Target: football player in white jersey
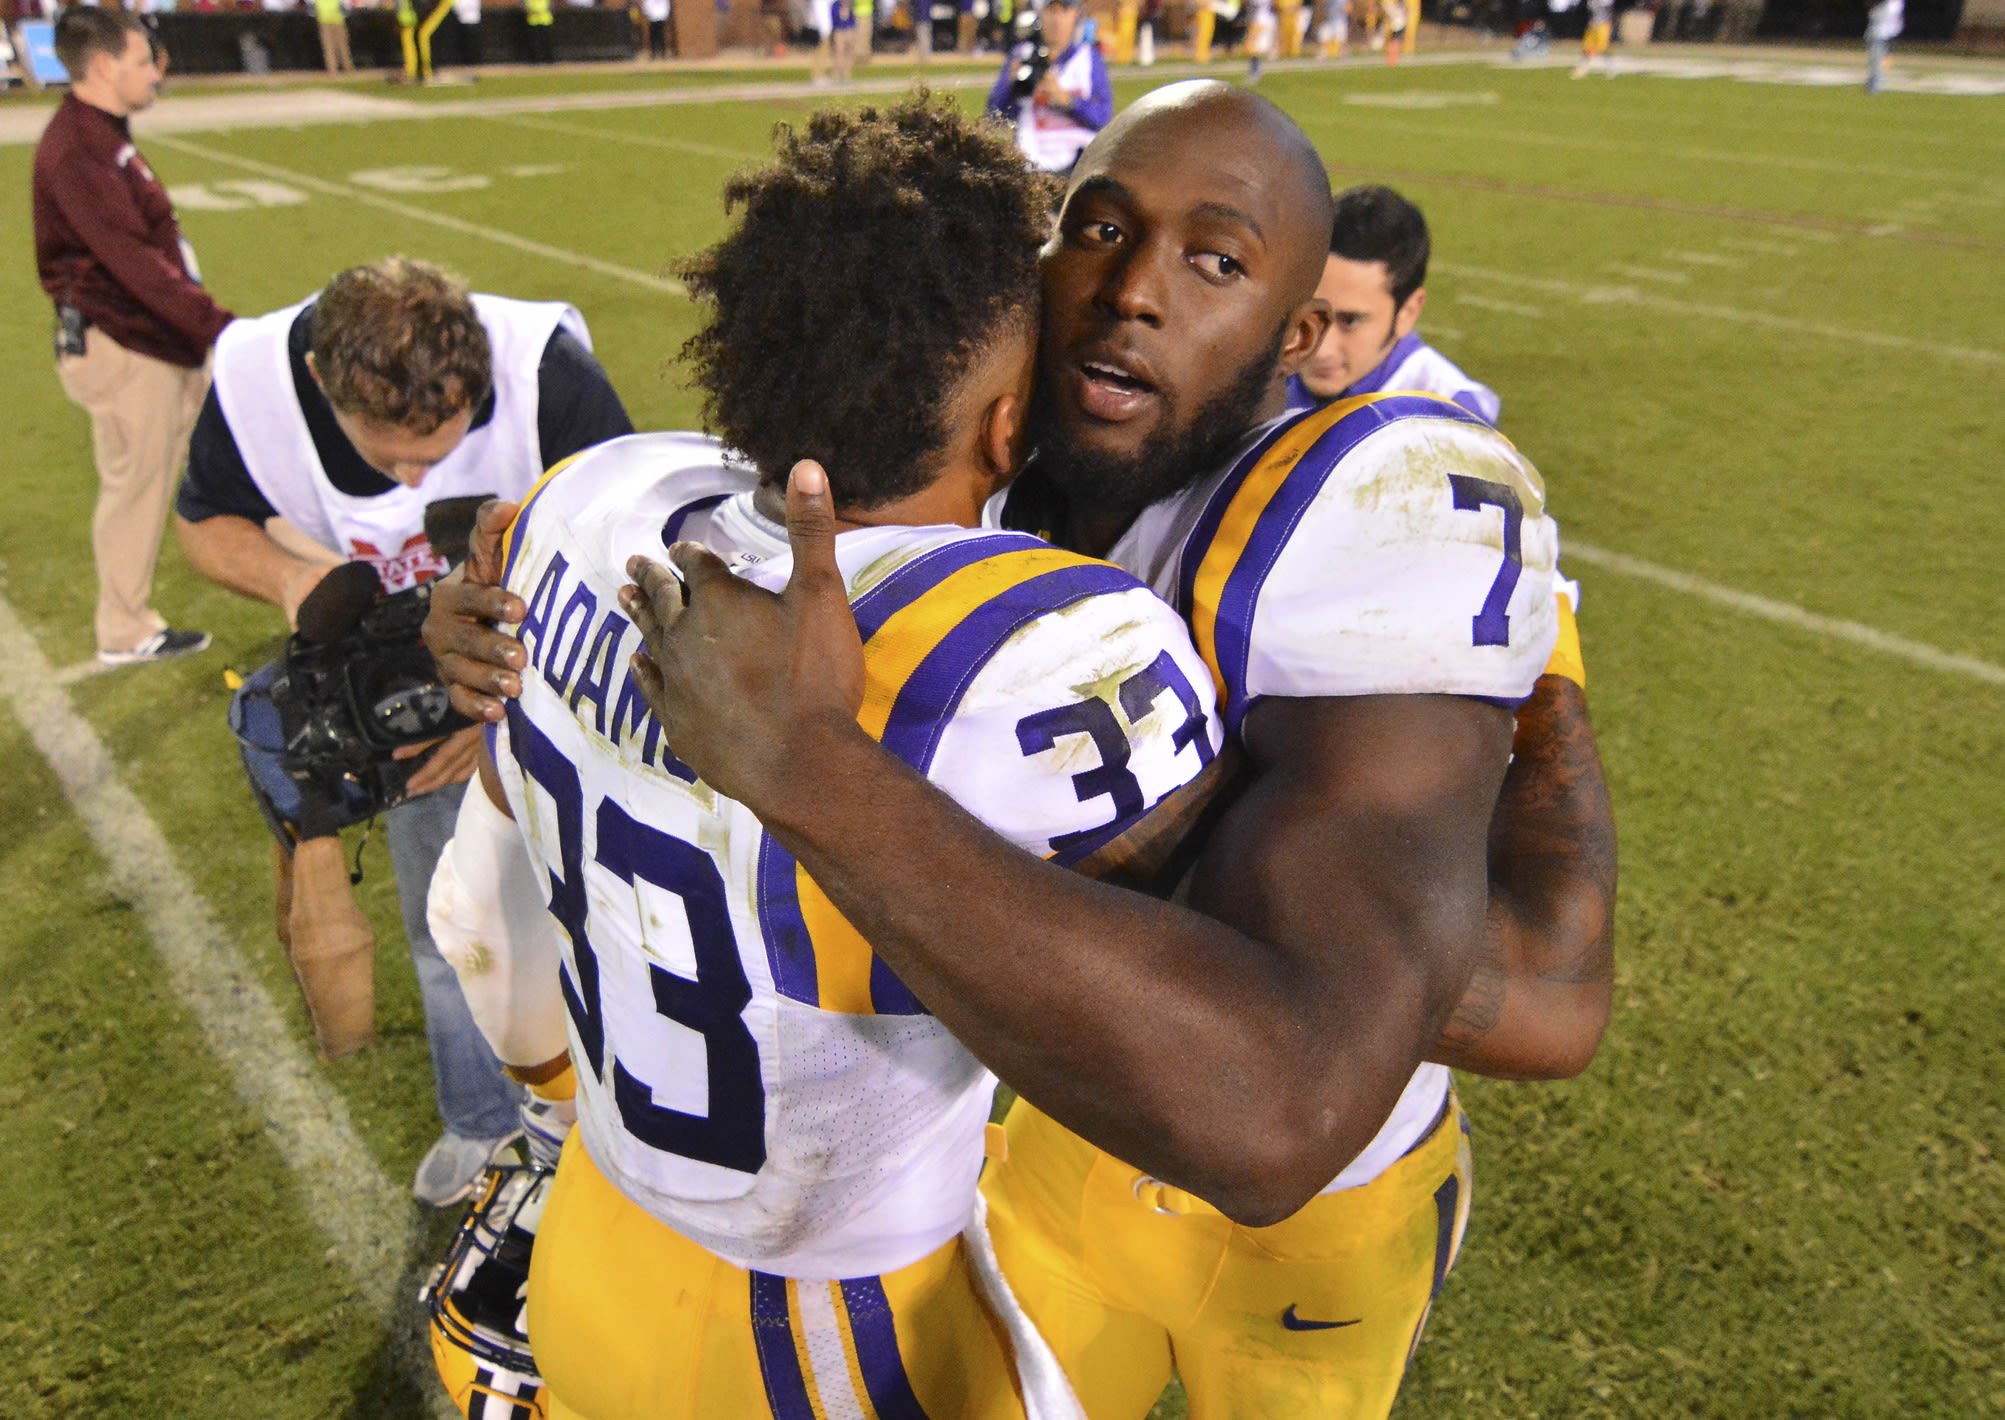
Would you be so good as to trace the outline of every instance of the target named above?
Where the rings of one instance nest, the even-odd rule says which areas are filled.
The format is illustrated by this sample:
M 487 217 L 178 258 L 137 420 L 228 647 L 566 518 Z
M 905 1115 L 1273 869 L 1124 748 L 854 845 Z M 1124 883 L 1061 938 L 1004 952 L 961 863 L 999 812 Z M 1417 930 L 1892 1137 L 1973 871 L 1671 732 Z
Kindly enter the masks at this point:
M 1424 341 L 1417 328 L 1425 304 L 1430 235 L 1420 209 L 1388 186 L 1352 187 L 1336 197 L 1330 249 L 1316 294 L 1331 307 L 1331 325 L 1309 362 L 1287 383 L 1290 409 L 1309 408 L 1334 399 L 1388 391 L 1425 391 L 1448 398 L 1494 426 L 1499 420 L 1500 398 Z
M 1096 1415 L 1143 1415 L 1175 1361 L 1198 1415 L 1383 1414 L 1458 1240 L 1468 1181 L 1452 1098 L 1430 1060 L 1514 1078 L 1576 1074 L 1592 1055 L 1608 1012 L 1615 844 L 1576 661 L 1544 660 L 1553 643 L 1552 537 L 1532 473 L 1501 438 L 1460 409 L 1420 397 L 1363 400 L 1283 424 L 1284 377 L 1300 368 L 1328 319 L 1313 295 L 1330 231 L 1328 181 L 1305 137 L 1271 105 L 1221 85 L 1163 90 L 1120 118 L 1085 157 L 1047 250 L 1037 459 L 1010 511 L 1065 544 L 1127 555 L 1190 615 L 1255 777 L 1206 842 L 1182 910 L 1050 872 L 981 829 L 854 735 L 856 634 L 829 553 L 813 532 L 827 505 L 797 496 L 800 573 L 774 603 L 685 550 L 691 607 L 649 643 L 670 674 L 652 687 L 676 747 L 750 803 L 938 1015 L 1043 1109 L 1012 1112 L 1010 1157 L 987 1182 L 1006 1269 Z M 519 685 L 520 650 L 471 621 L 521 612 L 493 589 L 456 584 L 436 600 L 429 635 L 462 708 L 491 719 Z M 642 569 L 659 617 L 677 618 L 664 576 Z
M 536 1232 L 527 1324 L 553 1417 L 1019 1417 L 1068 1398 L 999 1293 L 984 1304 L 960 1236 L 975 1207 L 993 1079 L 847 923 L 776 838 L 674 758 L 627 665 L 640 640 L 617 602 L 629 557 L 694 537 L 759 586 L 783 587 L 791 564 L 776 480 L 803 447 L 844 471 L 832 487 L 845 612 L 861 631 L 867 732 L 1019 849 L 1070 866 L 1104 851 L 1214 760 L 1222 738 L 1207 674 L 1178 616 L 1130 574 L 1025 534 L 980 529 L 982 507 L 1014 472 L 1028 399 L 1048 193 L 1002 137 L 924 99 L 888 111 L 817 115 L 770 166 L 732 180 L 733 233 L 680 272 L 712 316 L 684 352 L 732 454 L 696 435 L 641 435 L 608 443 L 555 468 L 524 503 L 508 535 L 503 583 L 521 598 L 525 676 L 434 890 L 434 919 L 503 1058 L 544 1076 L 566 1055 L 577 1071 L 578 1118 Z M 901 332 L 865 360 L 827 333 L 855 330 L 893 309 Z M 540 910 L 508 909 L 524 883 L 541 884 L 557 934 Z M 495 1013 L 496 950 L 517 938 Z
M 1208 836 L 1181 909 L 1050 870 L 974 823 L 848 728 L 857 685 L 825 548 L 802 536 L 794 582 L 777 602 L 725 577 L 694 548 L 672 554 L 690 581 L 686 610 L 659 569 L 639 569 L 654 610 L 650 695 L 677 750 L 750 805 L 936 1014 L 1025 1096 L 1010 1116 L 1010 1157 L 984 1181 L 1003 1267 L 1096 1415 L 1142 1415 L 1174 1363 L 1198 1416 L 1384 1414 L 1459 1239 L 1468 1197 L 1466 1154 L 1443 1063 L 1526 1077 L 1577 1072 L 1596 1047 L 1608 1006 L 1615 850 L 1580 687 L 1545 671 L 1557 637 L 1553 531 L 1536 474 L 1483 420 L 1431 396 L 1369 396 L 1283 421 L 1285 376 L 1300 368 L 1328 319 L 1313 293 L 1328 243 L 1329 189 L 1315 149 L 1283 113 L 1240 89 L 1189 83 L 1157 92 L 1117 119 L 1081 160 L 1044 259 L 1045 313 L 1033 471 L 1012 490 L 1008 521 L 1125 561 L 1188 616 L 1253 779 Z

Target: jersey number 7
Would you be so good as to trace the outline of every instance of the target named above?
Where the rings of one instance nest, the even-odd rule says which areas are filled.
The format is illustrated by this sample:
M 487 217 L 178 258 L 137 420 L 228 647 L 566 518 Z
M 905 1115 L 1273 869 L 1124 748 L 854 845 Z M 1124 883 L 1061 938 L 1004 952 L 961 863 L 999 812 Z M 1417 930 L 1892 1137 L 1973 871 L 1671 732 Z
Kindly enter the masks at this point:
M 1473 512 L 1484 507 L 1497 507 L 1504 515 L 1504 561 L 1479 613 L 1472 620 L 1473 645 L 1508 645 L 1510 622 L 1506 609 L 1522 573 L 1522 505 L 1515 491 L 1506 485 L 1469 476 L 1449 474 L 1454 508 Z

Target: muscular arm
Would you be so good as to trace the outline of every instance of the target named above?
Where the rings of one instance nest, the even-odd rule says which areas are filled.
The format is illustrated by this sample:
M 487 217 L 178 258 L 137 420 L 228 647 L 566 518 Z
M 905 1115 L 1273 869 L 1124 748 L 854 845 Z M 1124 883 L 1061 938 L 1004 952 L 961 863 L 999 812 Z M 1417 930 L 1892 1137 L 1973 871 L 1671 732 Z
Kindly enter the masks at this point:
M 1593 1057 L 1608 1018 L 1613 983 L 1613 914 L 1617 877 L 1616 837 L 1609 798 L 1582 688 L 1564 677 L 1546 674 L 1519 713 L 1514 754 L 1490 829 L 1490 929 L 1466 992 L 1430 1055 L 1435 1061 L 1498 1078 L 1565 1079 L 1581 1072 Z
M 1409 697 L 1265 703 L 1248 722 L 1255 780 L 1219 824 L 1197 866 L 1188 910 L 1084 879 L 1018 852 L 862 736 L 834 726 L 792 755 L 795 771 L 734 786 L 885 959 L 972 1052 L 1062 1123 L 1141 1168 L 1191 1189 L 1245 1223 L 1276 1222 L 1310 1198 L 1374 1137 L 1462 991 L 1484 914 L 1483 842 L 1506 752 L 1508 717 L 1475 701 Z

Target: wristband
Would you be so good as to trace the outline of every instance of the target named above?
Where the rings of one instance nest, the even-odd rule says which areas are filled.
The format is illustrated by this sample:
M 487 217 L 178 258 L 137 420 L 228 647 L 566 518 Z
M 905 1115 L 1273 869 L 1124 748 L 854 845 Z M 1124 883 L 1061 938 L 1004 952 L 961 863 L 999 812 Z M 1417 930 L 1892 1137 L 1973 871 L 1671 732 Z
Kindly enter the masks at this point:
M 522 1067 L 503 1065 L 504 1072 L 512 1079 L 528 1088 L 536 1097 L 549 1101 L 569 1101 L 576 1098 L 578 1080 L 568 1053 L 538 1066 Z
M 1559 676 L 1571 681 L 1585 691 L 1586 675 L 1576 616 L 1571 599 L 1563 589 L 1556 596 L 1558 623 L 1558 636 L 1554 650 L 1542 674 Z

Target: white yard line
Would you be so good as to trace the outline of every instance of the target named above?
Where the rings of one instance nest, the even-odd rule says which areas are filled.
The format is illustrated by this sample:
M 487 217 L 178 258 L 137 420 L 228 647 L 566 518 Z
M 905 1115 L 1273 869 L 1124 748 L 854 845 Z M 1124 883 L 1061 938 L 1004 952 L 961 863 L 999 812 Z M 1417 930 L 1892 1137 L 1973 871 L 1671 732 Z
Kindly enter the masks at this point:
M 813 86 L 804 70 L 792 70 L 793 77 L 738 82 L 430 102 L 317 87 L 314 73 L 300 71 L 295 85 L 242 93 L 187 93 L 170 95 L 149 111 L 137 126 L 137 141 L 145 146 L 169 134 L 394 122 L 426 123 L 453 117 L 496 117 L 514 114 L 645 108 L 726 102 L 786 101 L 847 102 L 850 98 L 901 93 L 921 82 L 936 90 L 986 89 L 995 81 L 995 66 L 935 70 L 927 73 L 898 72 L 866 77 L 843 89 Z M 0 146 L 35 143 L 54 107 L 35 106 L 0 112 Z M 1161 63 L 1150 70 L 1122 69 L 1117 76 L 1162 82 L 1210 74 L 1232 80 L 1244 70 L 1230 62 L 1203 67 L 1184 61 Z M 1453 51 L 1406 60 L 1413 67 L 1483 66 L 1493 62 L 1493 56 Z M 1331 64 L 1316 60 L 1270 61 L 1269 72 L 1383 67 L 1382 62 L 1351 59 Z
M 154 135 L 148 143 L 287 182 L 327 195 L 417 221 L 677 297 L 686 296 L 685 288 L 678 281 L 407 203 L 362 188 L 233 154 L 185 139 Z
M 1452 297 L 1457 303 L 1483 309 L 1535 319 L 1544 317 L 1545 312 L 1543 308 L 1523 303 L 1484 296 L 1478 293 L 1458 291 Z
M 239 1098 L 263 1124 L 267 1137 L 293 1176 L 304 1213 L 320 1228 L 358 1293 L 394 1335 L 400 1369 L 421 1391 L 442 1397 L 425 1341 L 413 1325 L 401 1284 L 416 1239 L 416 1212 L 408 1192 L 388 1180 L 356 1133 L 342 1097 L 289 1029 L 284 1015 L 178 862 L 164 835 L 136 796 L 121 782 L 112 756 L 60 686 L 47 659 L 6 598 L 0 596 L 0 693 L 55 774 L 111 872 L 112 890 L 135 906 L 179 1001 L 195 1020 Z
M 1737 269 L 1745 265 L 1743 258 L 1714 253 L 1685 250 L 1667 250 L 1664 254 L 1667 258 L 1690 265 L 1722 269 Z
M 1449 275 L 1569 298 L 1591 305 L 1625 305 L 1703 319 L 1711 319 L 1801 335 L 1810 335 L 1849 343 L 1913 351 L 1946 359 L 2005 368 L 2005 351 L 1956 345 L 1882 332 L 1837 326 L 1736 306 L 1686 301 L 1627 285 L 1590 286 L 1560 279 L 1534 276 L 1459 263 L 1436 262 L 1433 269 Z
M 444 103 L 429 108 L 427 116 L 468 115 L 495 118 L 517 115 L 668 106 L 736 101 L 794 101 L 804 98 L 835 104 L 856 97 L 901 94 L 921 83 L 936 91 L 991 88 L 999 65 L 974 70 L 962 69 L 924 73 L 905 72 L 861 79 L 844 88 L 812 85 L 805 77 L 727 85 L 526 96 Z M 1244 67 L 1230 60 L 1202 66 L 1189 61 L 1163 62 L 1149 69 L 1119 68 L 1112 73 L 1117 81 L 1139 80 L 1159 84 L 1187 78 L 1213 77 L 1232 82 L 1244 76 Z M 1266 73 L 1283 74 L 1295 71 L 1330 72 L 1352 69 L 1381 70 L 1384 61 L 1355 57 L 1333 62 L 1310 59 L 1267 62 Z M 1491 66 L 1497 56 L 1455 51 L 1415 57 L 1403 61 L 1410 67 Z M 342 121 L 368 122 L 367 116 Z
M 1485 142 L 1589 152 L 1633 155 L 1646 162 L 1681 161 L 1709 167 L 1740 166 L 1905 181 L 1929 178 L 1946 184 L 1972 180 L 1970 171 L 1929 168 L 1904 168 L 1782 154 L 1668 144 L 1649 140 L 1613 138 L 1584 134 L 1497 127 L 1486 114 L 1481 126 Z M 1311 131 L 1383 124 L 1419 136 L 1466 142 L 1472 132 L 1468 126 L 1436 121 L 1439 110 L 1422 110 L 1426 118 L 1415 118 L 1397 109 L 1344 107 L 1339 113 L 1298 114 L 1298 122 Z
M 994 72 L 975 74 L 961 72 L 926 75 L 903 74 L 860 80 L 843 89 L 813 86 L 807 79 L 762 81 L 723 86 L 692 86 L 676 88 L 539 95 L 438 104 L 432 111 L 439 116 L 506 117 L 516 115 L 645 108 L 726 102 L 790 101 L 806 98 L 832 103 L 858 96 L 878 96 L 903 93 L 922 81 L 935 90 L 987 89 L 994 81 Z
M 601 128 L 561 120 L 512 114 L 484 115 L 492 121 L 526 129 L 575 137 L 584 137 L 655 149 L 715 158 L 732 163 L 761 162 L 772 155 L 768 152 L 736 149 L 684 139 Z
M 1690 277 L 1688 272 L 1612 262 L 1604 264 L 1603 269 L 1615 274 L 1631 278 L 1678 285 L 1689 284 Z
M 1998 687 L 2005 687 L 2005 666 L 1957 654 L 1857 622 L 1824 616 L 1795 605 L 1734 589 L 1708 580 L 1571 539 L 1563 547 L 1563 560 L 1638 579 L 1769 621 L 1901 659 L 1924 668 Z
M 1793 243 L 1772 241 L 1756 238 L 1722 237 L 1717 244 L 1725 249 L 1772 256 L 1792 256 L 1800 252 L 1800 247 Z

